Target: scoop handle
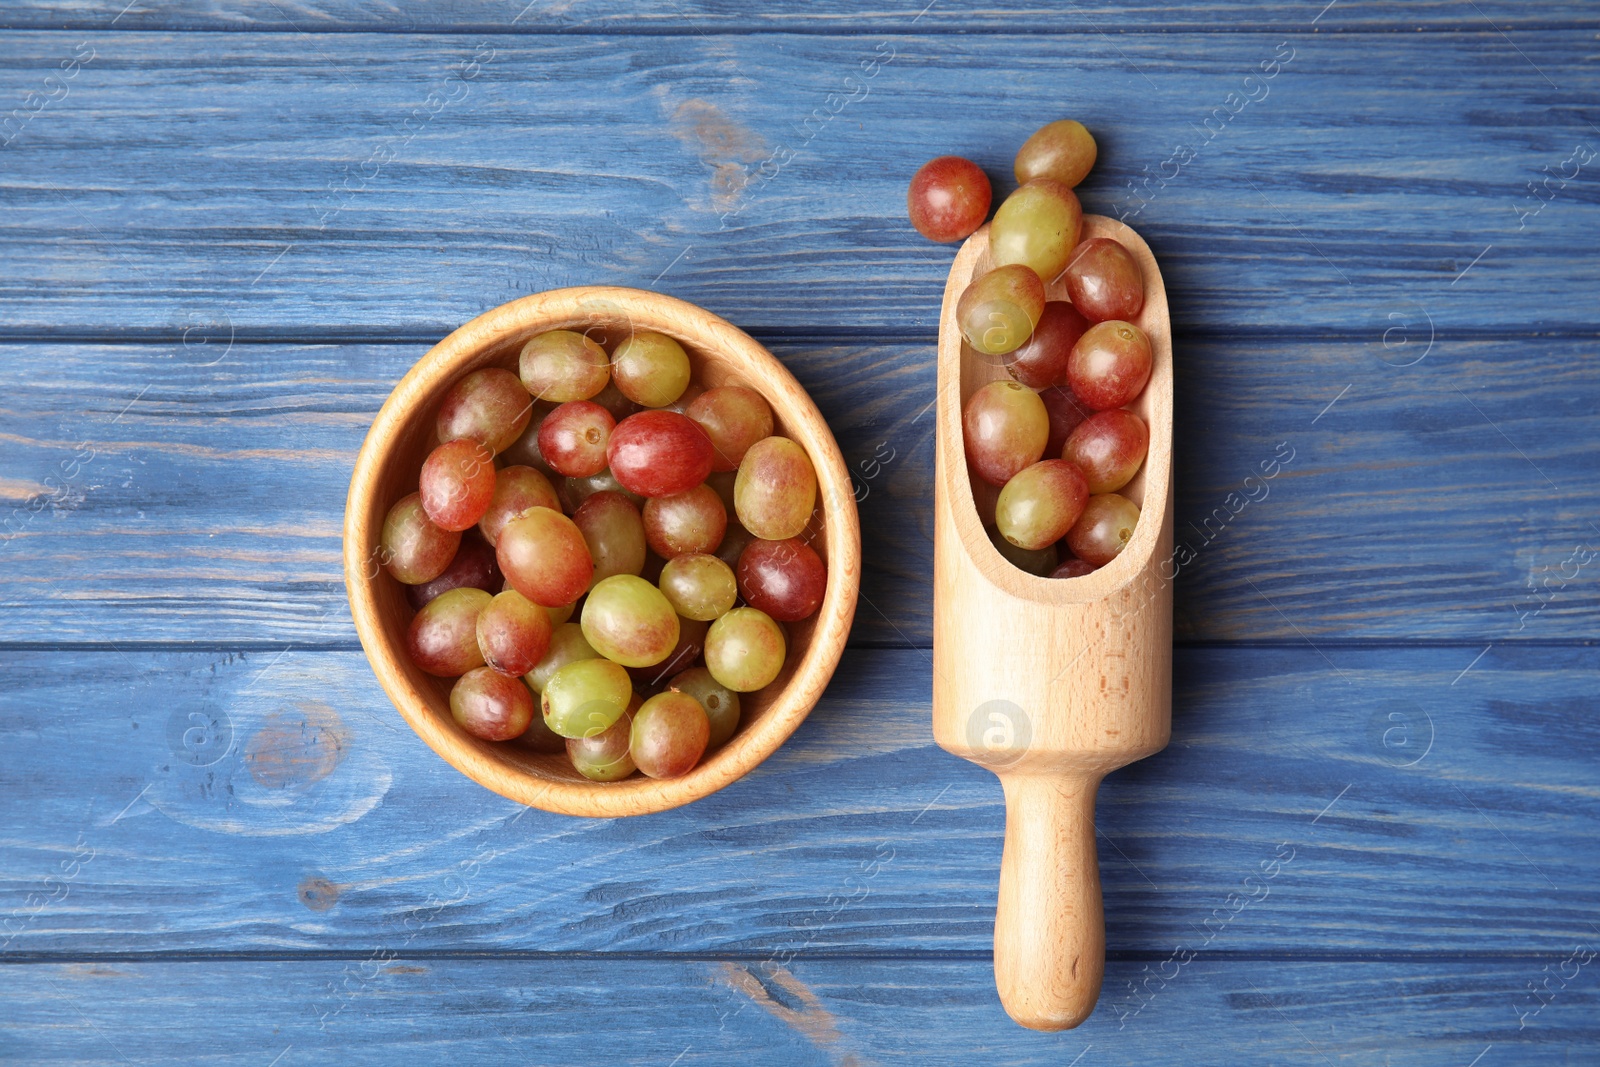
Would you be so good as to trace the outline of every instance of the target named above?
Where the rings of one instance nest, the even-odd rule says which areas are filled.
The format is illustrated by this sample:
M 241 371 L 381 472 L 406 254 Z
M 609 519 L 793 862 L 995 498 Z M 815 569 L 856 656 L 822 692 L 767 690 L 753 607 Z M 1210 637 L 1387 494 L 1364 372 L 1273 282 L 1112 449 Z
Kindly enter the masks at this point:
M 1094 825 L 1094 806 L 1100 778 L 1049 774 L 1001 774 L 1006 802 L 1006 825 L 995 928 L 994 964 L 997 987 L 1004 1008 L 1017 1023 L 1036 1030 L 1055 1031 L 1076 1027 L 1091 1014 L 1098 998 L 1104 970 L 1105 934 Z

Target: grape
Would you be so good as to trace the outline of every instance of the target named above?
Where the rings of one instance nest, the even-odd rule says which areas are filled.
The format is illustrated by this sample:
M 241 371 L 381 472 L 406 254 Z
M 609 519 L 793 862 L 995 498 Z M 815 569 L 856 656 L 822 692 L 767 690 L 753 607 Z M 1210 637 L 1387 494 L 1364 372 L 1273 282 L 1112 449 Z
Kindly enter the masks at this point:
M 482 443 L 471 439 L 460 439 L 440 444 L 424 461 L 419 478 L 419 493 L 424 510 L 435 525 L 447 530 L 462 531 L 476 524 L 489 508 L 496 485 L 494 457 Z
M 596 475 L 606 468 L 606 448 L 616 421 L 605 408 L 591 401 L 570 401 L 559 406 L 543 420 L 539 433 L 539 450 L 548 465 L 561 475 L 581 478 Z
M 617 425 L 611 436 L 608 448 L 609 466 L 614 476 L 624 487 L 645 497 L 669 496 L 687 490 L 703 482 L 711 470 L 714 452 L 711 442 L 699 425 L 683 414 L 662 410 L 651 410 L 632 415 Z
M 542 693 L 551 676 L 558 670 L 570 663 L 582 660 L 599 658 L 599 654 L 589 644 L 578 623 L 561 623 L 555 627 L 546 654 L 534 668 L 523 679 L 534 692 Z
M 1059 386 L 1041 390 L 1039 396 L 1045 406 L 1049 422 L 1049 433 L 1043 456 L 1054 458 L 1061 456 L 1063 448 L 1072 431 L 1086 418 L 1086 414 L 1069 388 Z
M 558 403 L 590 399 L 602 391 L 609 380 L 610 366 L 606 352 L 595 341 L 582 334 L 567 330 L 555 330 L 534 337 L 525 344 L 520 353 L 519 364 L 521 383 L 533 397 Z
M 1149 437 L 1145 422 L 1133 413 L 1119 408 L 1100 412 L 1090 417 L 1074 430 L 1064 445 L 1061 458 L 1073 462 L 1083 472 L 1090 494 L 1104 494 L 1121 489 L 1133 478 L 1145 460 Z
M 493 593 L 501 589 L 504 581 L 497 564 L 494 550 L 475 529 L 461 534 L 460 546 L 448 567 L 436 577 L 422 584 L 407 586 L 408 599 L 412 608 L 418 609 L 444 592 L 458 587 L 475 587 Z
M 514 589 L 537 604 L 553 607 L 572 603 L 588 589 L 594 566 L 583 534 L 571 519 L 550 508 L 536 507 L 523 513 L 502 529 L 497 548 L 497 559 L 503 573 Z
M 530 508 L 538 506 L 560 511 L 560 503 L 557 493 L 547 478 L 535 468 L 524 466 L 507 466 L 495 472 L 495 489 L 488 508 L 478 523 L 478 528 L 491 546 L 497 546 L 501 532 L 506 524 Z
M 1094 138 L 1082 124 L 1073 120 L 1059 120 L 1046 125 L 1029 137 L 1017 154 L 1013 171 L 1019 184 L 1042 178 L 1052 179 L 1074 188 L 1087 176 L 1096 161 L 1097 147 Z
M 996 524 L 1003 537 L 1018 547 L 1032 551 L 1040 550 L 1060 540 L 1074 524 L 1085 507 L 1089 493 L 1083 475 L 1074 464 L 1062 459 L 1047 459 L 1026 468 L 1011 479 L 1000 492 L 996 507 Z
M 932 241 L 947 242 L 964 239 L 980 227 L 987 216 L 992 196 L 991 185 L 986 175 L 974 162 L 958 156 L 942 156 L 925 163 L 915 174 L 908 189 L 907 206 L 911 222 L 920 234 Z
M 763 439 L 748 450 L 740 464 L 735 483 L 735 509 L 740 524 L 759 538 L 780 540 L 796 536 L 804 530 L 814 511 L 817 485 L 815 470 L 803 447 L 788 438 L 774 436 Z
M 710 727 L 708 749 L 719 747 L 732 737 L 738 727 L 740 719 L 740 699 L 738 694 L 717 682 L 706 667 L 694 667 L 680 673 L 670 681 L 669 689 L 687 694 L 697 700 L 708 716 Z
M 486 666 L 502 674 L 519 678 L 532 670 L 547 653 L 553 630 L 552 620 L 546 609 L 533 603 L 513 590 L 497 593 L 478 616 L 476 627 L 477 640 Z
M 631 682 L 625 668 L 605 658 L 575 660 L 557 669 L 545 683 L 541 696 L 541 709 L 544 722 L 554 732 L 566 738 L 592 737 L 601 733 L 622 717 L 633 695 Z
M 991 270 L 969 284 L 958 301 L 956 313 L 958 324 L 968 345 L 984 355 L 1003 355 L 1013 351 L 1028 341 L 1044 310 L 1046 301 L 1044 287 L 1037 274 L 1026 266 L 1010 265 Z
M 671 653 L 680 636 L 678 617 L 660 590 L 643 578 L 632 575 L 613 575 L 596 584 L 585 601 L 581 615 L 582 631 L 592 647 L 609 659 L 628 667 L 645 667 L 659 663 Z
M 735 471 L 750 446 L 773 434 L 774 421 L 771 409 L 765 398 L 753 390 L 739 386 L 724 386 L 705 391 L 686 407 L 685 414 L 701 427 L 713 444 L 714 454 L 712 470 L 717 471 Z
M 1084 576 L 1093 572 L 1097 567 L 1084 560 L 1074 557 L 1070 557 L 1050 572 L 1049 577 L 1054 578 L 1070 578 Z
M 667 680 L 686 669 L 699 660 L 703 650 L 705 638 L 710 624 L 705 621 L 692 620 L 679 616 L 679 639 L 668 655 L 657 664 L 647 667 L 631 667 L 627 669 L 633 678 L 637 687 L 651 691 L 661 688 Z
M 612 356 L 612 374 L 614 383 L 627 399 L 647 408 L 662 408 L 677 401 L 690 381 L 691 371 L 689 359 L 681 345 L 671 337 L 650 331 L 636 331 L 616 346 Z
M 556 607 L 543 606 L 543 610 L 549 615 L 553 627 L 558 627 L 569 621 L 574 612 L 576 606 L 576 602 Z
M 624 496 L 637 508 L 642 508 L 645 497 L 624 488 L 608 469 L 586 478 L 563 478 L 558 491 L 562 504 L 569 513 L 573 513 L 591 496 L 600 492 L 615 492 Z
M 619 421 L 639 411 L 639 406 L 622 393 L 618 387 L 616 381 L 612 379 L 601 392 L 590 398 L 590 401 L 606 409 L 615 421 Z
M 734 573 L 727 563 L 713 555 L 691 554 L 678 556 L 666 562 L 657 584 L 676 612 L 685 618 L 702 621 L 710 621 L 731 610 L 738 596 L 738 589 Z
M 527 730 L 533 719 L 534 705 L 529 690 L 518 678 L 505 676 L 487 667 L 479 667 L 465 673 L 455 682 L 449 697 L 451 715 L 459 726 L 474 737 L 490 741 L 504 741 L 516 738 Z
M 407 647 L 411 660 L 426 673 L 442 677 L 457 677 L 472 669 L 485 666 L 477 638 L 477 622 L 480 614 L 493 599 L 489 593 L 481 589 L 462 587 L 441 594 L 417 612 L 408 629 Z
M 736 470 L 715 471 L 706 478 L 705 484 L 711 487 L 717 494 L 724 506 L 725 514 L 733 514 L 735 510 L 735 491 L 737 474 Z
M 1091 496 L 1081 516 L 1066 536 L 1066 543 L 1074 555 L 1093 565 L 1100 566 L 1109 562 L 1121 552 L 1133 535 L 1140 513 L 1138 507 L 1115 492 Z
M 1078 245 L 1063 277 L 1071 301 L 1089 321 L 1132 320 L 1139 315 L 1144 303 L 1143 279 L 1139 265 L 1123 245 L 1109 238 L 1095 238 Z
M 1090 324 L 1070 303 L 1063 301 L 1047 301 L 1029 340 L 1006 358 L 1006 368 L 1013 378 L 1032 389 L 1041 390 L 1066 384 L 1068 367 L 1073 346 Z
M 645 529 L 639 513 L 630 500 L 620 493 L 602 492 L 591 496 L 573 513 L 572 520 L 582 533 L 594 565 L 589 588 L 614 574 L 637 575 L 644 567 L 646 550 Z
M 1044 403 L 1037 394 L 1016 382 L 1002 380 L 991 382 L 975 391 L 968 400 L 963 413 L 964 441 L 969 465 L 980 478 L 996 486 L 1003 486 L 1013 475 L 1042 458 L 1049 434 L 1049 417 Z
M 548 755 L 566 751 L 566 739 L 557 734 L 546 725 L 541 714 L 534 714 L 527 729 L 517 740 L 520 745 L 536 753 Z M 534 701 L 536 711 L 538 701 L 535 696 Z
M 1097 411 L 1120 407 L 1134 400 L 1144 388 L 1150 376 L 1153 362 L 1152 348 L 1147 335 L 1138 327 L 1125 321 L 1114 320 L 1096 324 L 1083 334 L 1074 347 L 1069 367 L 1069 384 L 1075 395 L 1086 405 Z
M 739 607 L 728 612 L 713 622 L 707 635 L 705 647 L 706 666 L 717 682 L 738 693 L 758 690 L 771 683 L 782 669 L 786 655 L 786 641 L 782 629 L 765 613 L 753 607 Z
M 1017 547 L 1003 537 L 998 530 L 989 529 L 989 536 L 997 551 L 1012 565 L 1025 572 L 1040 576 L 1050 573 L 1057 565 L 1058 554 L 1055 546 L 1051 545 L 1039 550 L 1028 550 Z
M 656 695 L 643 703 L 633 720 L 630 743 L 630 753 L 638 769 L 650 778 L 663 779 L 680 777 L 694 768 L 707 748 L 711 726 L 706 712 L 694 697 L 673 690 Z
M 382 527 L 375 556 L 398 581 L 414 586 L 437 579 L 447 571 L 457 554 L 461 539 L 461 533 L 443 529 L 432 522 L 425 511 L 419 494 L 413 493 L 396 502 L 387 514 Z
M 457 381 L 447 392 L 442 401 L 436 421 L 437 435 L 441 443 L 464 438 L 478 441 L 497 454 L 516 442 L 529 422 L 532 410 L 532 401 L 515 374 L 500 368 L 486 368 L 469 373 Z
M 735 520 L 730 522 L 721 544 L 715 553 L 731 570 L 737 567 L 738 561 L 745 547 L 757 538 Z
M 538 445 L 538 435 L 543 421 L 556 405 L 543 401 L 532 401 L 529 424 L 516 441 L 500 452 L 497 458 L 502 466 L 522 465 L 531 467 L 548 477 L 556 474 L 543 457 Z
M 1079 200 L 1070 187 L 1050 178 L 1036 178 L 1022 185 L 1007 198 L 996 212 L 990 231 L 990 248 L 993 261 L 997 266 L 1018 264 L 1031 268 L 1045 283 L 1055 279 L 1065 268 L 1079 239 L 1082 211 Z
M 607 729 L 591 737 L 565 740 L 565 748 L 572 766 L 584 777 L 597 782 L 620 781 L 635 772 L 636 766 L 629 752 L 633 717 L 625 712 Z
M 749 605 L 782 622 L 800 621 L 814 614 L 822 602 L 827 583 L 827 568 L 817 553 L 806 543 L 796 538 L 781 541 L 753 540 L 742 554 L 736 569 L 739 591 Z
M 677 413 L 684 414 L 696 399 L 707 390 L 698 383 L 691 380 L 677 400 L 661 409 Z
M 727 514 L 722 501 L 715 490 L 702 483 L 687 491 L 670 496 L 652 498 L 645 503 L 643 510 L 644 531 L 651 549 L 666 560 L 685 554 L 712 553 L 719 546 L 727 526 Z

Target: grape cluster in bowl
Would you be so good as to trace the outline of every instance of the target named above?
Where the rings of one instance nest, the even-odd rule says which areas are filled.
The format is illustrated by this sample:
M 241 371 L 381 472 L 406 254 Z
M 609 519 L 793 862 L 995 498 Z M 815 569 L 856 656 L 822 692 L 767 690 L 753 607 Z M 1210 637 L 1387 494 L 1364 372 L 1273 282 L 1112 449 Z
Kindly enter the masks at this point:
M 566 754 L 574 769 L 590 781 L 611 782 L 641 772 L 654 779 L 680 778 L 740 729 L 740 697 L 770 686 L 784 668 L 789 644 L 784 624 L 809 619 L 823 602 L 828 567 L 810 544 L 818 480 L 806 448 L 776 432 L 773 411 L 761 392 L 735 384 L 702 389 L 680 342 L 663 333 L 630 329 L 609 351 L 589 334 L 559 328 L 540 333 L 521 346 L 517 373 L 496 366 L 473 370 L 452 384 L 440 403 L 435 427 L 439 443 L 421 464 L 417 490 L 391 505 L 379 536 L 378 561 L 406 587 L 414 610 L 404 644 L 413 664 L 430 675 L 456 679 L 448 697 L 452 719 L 473 737 Z
M 1098 154 L 1094 138 L 1079 122 L 1053 121 L 1029 137 L 1016 156 L 1014 172 L 1019 185 L 998 207 L 989 228 L 988 268 L 975 276 L 956 302 L 956 320 L 969 350 L 1004 367 L 1009 376 L 981 386 L 968 397 L 963 408 L 963 437 L 969 473 L 991 491 L 975 494 L 985 526 L 1001 555 L 1025 572 L 1057 578 L 1081 577 L 1112 561 L 1132 539 L 1140 508 L 1122 492 L 1142 469 L 1149 447 L 1149 426 L 1128 406 L 1137 402 L 1151 376 L 1155 356 L 1150 339 L 1135 321 L 1144 308 L 1145 282 L 1137 259 L 1118 240 L 1102 237 L 1081 241 L 1082 209 L 1074 188 L 1090 171 Z M 918 232 L 935 241 L 963 240 L 985 223 L 992 196 L 990 182 L 976 163 L 947 155 L 922 166 L 908 190 L 908 212 Z M 1047 286 L 1067 298 L 1047 299 Z

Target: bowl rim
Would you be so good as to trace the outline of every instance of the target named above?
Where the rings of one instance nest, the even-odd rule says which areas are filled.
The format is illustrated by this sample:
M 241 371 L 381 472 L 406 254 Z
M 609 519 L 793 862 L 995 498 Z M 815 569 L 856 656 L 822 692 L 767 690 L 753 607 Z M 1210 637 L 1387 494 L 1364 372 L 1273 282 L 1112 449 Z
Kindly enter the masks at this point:
M 352 471 L 343 524 L 343 561 L 349 606 L 361 645 L 378 681 L 409 726 L 436 753 L 469 778 L 511 800 L 552 812 L 587 817 L 612 817 L 665 811 L 711 794 L 737 780 L 779 748 L 807 716 L 835 671 L 851 627 L 859 592 L 860 536 L 854 489 L 840 449 L 812 399 L 784 365 L 756 340 L 723 318 L 681 299 L 645 290 L 614 286 L 580 286 L 551 290 L 519 298 L 478 315 L 432 346 L 395 385 L 369 427 Z M 582 324 L 606 325 L 601 318 L 620 309 L 632 327 L 658 330 L 738 367 L 775 408 L 786 434 L 806 448 L 816 470 L 829 578 L 807 650 L 762 716 L 682 778 L 660 780 L 639 776 L 612 783 L 557 779 L 509 766 L 479 749 L 479 743 L 434 716 L 425 694 L 412 684 L 402 663 L 403 649 L 387 639 L 376 596 L 376 582 L 388 577 L 368 566 L 387 505 L 373 507 L 386 461 L 414 408 L 430 402 L 469 368 L 494 362 L 483 357 L 519 336 Z

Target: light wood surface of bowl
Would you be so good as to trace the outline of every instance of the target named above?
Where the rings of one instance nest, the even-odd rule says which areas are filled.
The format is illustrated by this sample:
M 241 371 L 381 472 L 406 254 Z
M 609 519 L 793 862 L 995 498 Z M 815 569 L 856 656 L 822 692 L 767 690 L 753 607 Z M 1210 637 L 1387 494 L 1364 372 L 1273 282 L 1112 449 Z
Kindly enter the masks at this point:
M 816 704 L 840 658 L 853 618 L 860 578 L 860 534 L 852 483 L 835 440 L 810 397 L 782 364 L 748 335 L 714 314 L 673 297 L 622 287 L 577 287 L 531 295 L 493 309 L 462 326 L 432 348 L 397 385 L 376 417 L 357 458 L 346 503 L 344 549 L 346 584 L 354 623 L 373 670 L 400 713 L 425 742 L 462 773 L 511 800 L 554 812 L 595 818 L 664 811 L 710 794 L 747 773 L 780 746 Z M 735 736 L 684 777 L 661 781 L 638 775 L 616 783 L 592 783 L 573 770 L 564 753 L 543 755 L 515 742 L 487 742 L 471 737 L 454 723 L 447 699 L 454 680 L 432 677 L 412 664 L 405 650 L 405 633 L 413 616 L 404 587 L 374 561 L 384 516 L 395 501 L 416 490 L 420 463 L 438 442 L 434 426 L 440 401 L 452 383 L 468 372 L 493 365 L 515 370 L 522 344 L 550 329 L 582 329 L 609 347 L 634 328 L 661 332 L 677 339 L 689 354 L 696 382 L 705 387 L 744 385 L 762 393 L 773 409 L 777 433 L 803 445 L 817 470 L 818 508 L 805 535 L 829 568 L 821 609 L 810 620 L 788 624 L 788 660 L 775 682 L 756 693 L 741 694 L 741 724 Z

